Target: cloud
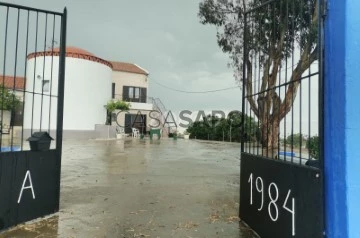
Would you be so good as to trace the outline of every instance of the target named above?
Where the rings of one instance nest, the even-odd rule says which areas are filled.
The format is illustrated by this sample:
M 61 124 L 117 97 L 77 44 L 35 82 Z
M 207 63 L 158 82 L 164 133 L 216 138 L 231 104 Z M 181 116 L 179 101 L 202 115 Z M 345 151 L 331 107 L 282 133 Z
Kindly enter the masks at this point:
M 170 87 L 190 91 L 196 91 L 211 90 L 229 87 L 235 85 L 232 75 L 232 70 L 227 67 L 228 57 L 219 48 L 216 41 L 216 28 L 200 24 L 197 14 L 199 1 L 179 1 L 159 0 L 155 2 L 143 1 L 126 1 L 110 0 L 105 3 L 98 1 L 79 0 L 75 1 L 65 0 L 39 0 L 35 1 L 21 0 L 5 0 L 5 1 L 37 8 L 45 8 L 49 10 L 61 11 L 65 5 L 69 11 L 67 44 L 83 48 L 105 59 L 135 63 L 147 69 L 150 73 L 150 81 L 149 96 L 160 97 L 168 109 L 177 109 L 228 108 L 232 109 L 240 105 L 241 101 L 236 89 L 222 92 L 203 94 L 187 94 L 175 92 L 164 88 L 151 81 L 153 79 Z
M 215 52 L 212 56 L 212 59 L 223 62 L 226 61 L 230 60 L 229 59 L 229 56 L 221 51 L 219 51 Z

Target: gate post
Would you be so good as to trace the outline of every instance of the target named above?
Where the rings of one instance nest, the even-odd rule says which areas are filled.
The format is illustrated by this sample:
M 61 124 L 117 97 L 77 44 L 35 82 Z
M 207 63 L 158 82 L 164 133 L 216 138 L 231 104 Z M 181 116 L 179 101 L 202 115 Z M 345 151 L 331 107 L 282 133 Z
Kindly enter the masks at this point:
M 360 19 L 358 11 L 360 8 L 360 1 L 356 0 L 338 1 L 340 0 L 328 0 L 328 9 L 325 21 L 325 61 L 324 104 L 324 160 L 325 182 L 325 192 L 326 234 L 328 238 L 343 237 L 360 238 L 360 207 L 359 203 L 360 191 L 360 149 L 359 145 L 360 135 L 360 126 L 359 122 L 360 110 L 360 85 L 359 74 L 360 44 L 358 43 L 360 35 Z
M 60 194 L 61 168 L 62 149 L 63 133 L 63 124 L 64 102 L 65 79 L 66 53 L 66 44 L 67 22 L 67 8 L 64 8 L 64 10 L 61 25 L 60 53 L 59 71 L 58 84 L 58 103 L 57 107 L 58 111 L 57 118 L 56 147 L 57 152 L 58 150 L 59 175 L 58 173 L 59 182 L 57 191 L 58 193 L 57 210 L 59 210 L 60 202 Z

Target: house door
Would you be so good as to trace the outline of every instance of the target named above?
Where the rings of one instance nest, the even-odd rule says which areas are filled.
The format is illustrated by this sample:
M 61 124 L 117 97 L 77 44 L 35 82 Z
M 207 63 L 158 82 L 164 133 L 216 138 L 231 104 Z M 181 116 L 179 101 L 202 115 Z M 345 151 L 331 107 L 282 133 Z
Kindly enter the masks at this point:
M 139 130 L 141 134 L 146 134 L 146 119 L 147 121 L 146 115 L 144 115 L 139 113 L 137 114 L 126 114 L 125 117 L 125 123 L 126 127 L 125 129 L 125 133 L 132 133 L 132 128 L 135 128 Z

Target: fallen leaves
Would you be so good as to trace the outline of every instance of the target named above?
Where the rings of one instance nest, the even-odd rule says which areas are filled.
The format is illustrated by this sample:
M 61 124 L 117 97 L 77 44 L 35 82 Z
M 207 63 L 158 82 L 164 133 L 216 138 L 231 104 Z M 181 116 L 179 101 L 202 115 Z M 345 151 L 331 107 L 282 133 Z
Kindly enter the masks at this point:
M 209 217 L 210 222 L 213 223 L 214 223 L 220 219 L 220 215 L 218 214 L 211 214 Z
M 188 221 L 184 223 L 185 224 L 179 223 L 177 224 L 175 229 L 190 229 L 198 227 L 200 225 L 197 223 L 195 223 L 191 221 Z
M 240 220 L 241 219 L 237 216 L 231 216 L 226 219 L 228 223 L 239 222 Z
M 136 215 L 140 213 L 146 212 L 148 210 L 139 210 L 135 212 L 131 212 L 128 214 L 132 214 Z

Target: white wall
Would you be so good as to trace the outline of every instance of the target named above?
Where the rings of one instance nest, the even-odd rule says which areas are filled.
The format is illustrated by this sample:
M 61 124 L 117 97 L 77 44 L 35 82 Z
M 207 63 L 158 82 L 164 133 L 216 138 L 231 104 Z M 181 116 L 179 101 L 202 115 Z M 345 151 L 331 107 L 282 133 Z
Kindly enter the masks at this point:
M 11 117 L 11 111 L 5 111 L 7 110 L 1 111 L 0 109 L 0 116 L 2 116 L 2 120 L 1 125 L 2 123 L 2 128 L 4 128 L 5 129 L 10 127 Z
M 115 89 L 116 99 L 121 99 L 122 101 L 123 90 L 123 86 L 129 86 L 147 88 L 147 96 L 148 94 L 148 87 L 149 83 L 148 82 L 147 75 L 134 73 L 117 71 L 113 71 L 112 76 L 112 82 L 116 84 Z M 136 114 L 137 114 L 140 109 L 141 113 L 141 114 L 146 115 L 148 120 L 147 124 L 149 123 L 150 117 L 149 119 L 149 114 L 153 109 L 153 104 L 151 103 L 146 103 L 130 102 L 130 108 L 129 113 Z M 125 115 L 124 113 L 119 116 L 118 121 L 120 123 L 123 125 L 125 124 Z M 149 130 L 149 127 L 147 127 L 147 130 Z
M 130 102 L 130 108 L 134 110 L 149 110 L 149 111 L 153 110 L 153 104 L 149 103 L 142 103 L 134 102 Z
M 64 130 L 94 130 L 95 124 L 104 124 L 106 119 L 106 110 L 104 106 L 111 97 L 111 89 L 112 69 L 106 65 L 87 60 L 67 57 L 66 60 L 64 112 Z M 32 124 L 34 129 L 40 129 L 40 119 L 43 129 L 49 129 L 49 111 L 51 111 L 50 122 L 50 129 L 56 129 L 57 109 L 57 98 L 53 97 L 50 101 L 49 93 L 43 93 L 47 96 L 36 95 L 34 96 L 30 93 L 26 93 L 25 99 L 24 126 L 25 129 L 30 129 Z M 26 90 L 31 92 L 42 93 L 42 82 L 44 62 L 44 57 L 42 56 L 28 60 Z M 57 95 L 59 58 L 54 56 L 53 59 L 51 90 L 51 95 Z M 51 80 L 51 67 L 52 57 L 48 55 L 45 59 L 45 69 L 44 80 Z M 40 117 L 41 113 L 41 104 L 42 106 L 42 117 Z M 39 74 L 41 79 L 36 78 Z M 32 111 L 33 101 L 34 103 L 34 108 Z M 35 81 L 35 91 L 33 89 Z M 36 62 L 36 70 L 35 67 L 35 60 Z M 34 75 L 34 68 L 35 70 L 35 78 Z
M 114 71 L 112 73 L 112 82 L 116 84 L 115 89 L 115 93 L 117 98 L 122 99 L 123 91 L 122 93 L 123 87 L 124 86 L 128 86 L 148 88 L 148 83 L 147 76 L 142 74 L 138 74 L 126 72 Z

